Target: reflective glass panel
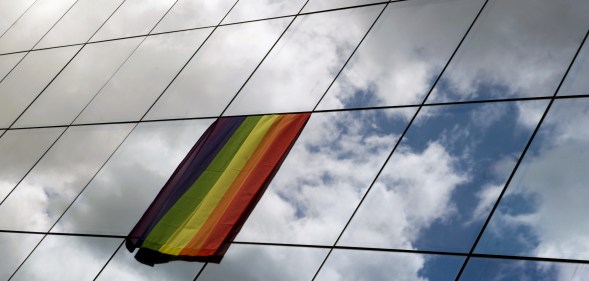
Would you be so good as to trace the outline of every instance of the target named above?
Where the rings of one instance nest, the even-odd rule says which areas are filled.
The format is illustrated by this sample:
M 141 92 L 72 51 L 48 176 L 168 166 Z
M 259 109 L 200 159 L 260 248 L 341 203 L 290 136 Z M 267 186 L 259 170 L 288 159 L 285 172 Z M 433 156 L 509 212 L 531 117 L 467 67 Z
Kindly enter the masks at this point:
M 26 54 L 27 53 L 16 53 L 18 54 L 4 55 L 0 56 L 0 81 L 15 67 Z
M 211 36 L 158 101 L 146 116 L 146 119 L 153 119 L 187 117 L 204 116 L 218 116 L 231 100 L 260 61 L 292 19 L 288 18 L 219 27 Z M 249 40 L 254 37 L 257 40 Z
M 87 42 L 90 38 L 124 0 L 103 0 L 99 1 L 93 0 L 78 0 L 72 8 L 49 32 L 39 43 L 35 48 L 42 48 L 83 43 Z
M 0 279 L 4 280 L 8 280 L 9 278 L 39 242 L 44 235 L 32 234 L 10 233 L 0 233 L 0 250 L 3 254 L 2 257 L 2 261 L 0 264 Z
M 380 5 L 369 7 L 302 16 L 297 18 L 247 83 L 228 109 L 228 114 L 266 113 L 300 111 L 308 111 L 314 107 L 327 88 L 384 6 Z
M 0 84 L 0 104 L 2 108 L 0 111 L 0 128 L 6 128 L 10 126 L 26 108 L 41 92 L 50 82 L 78 50 L 79 46 L 71 47 L 51 49 L 47 50 L 30 52 L 21 62 Z
M 34 280 L 48 280 L 65 281 L 69 280 L 76 281 L 93 279 L 110 257 L 122 241 L 120 239 L 85 237 L 57 236 L 49 235 L 45 238 L 39 246 L 16 273 L 12 280 L 21 280 L 25 281 Z
M 4 199 L 7 195 L 19 182 L 33 166 L 63 131 L 66 128 L 48 128 L 46 129 L 12 130 L 5 133 L 0 139 L 0 201 Z
M 222 19 L 229 11 L 236 1 L 237 0 L 218 0 L 214 1 L 202 0 L 179 0 L 157 26 L 154 30 L 154 32 L 162 32 L 187 29 L 201 27 L 214 26 L 220 23 Z
M 409 117 L 414 113 L 414 109 L 393 109 L 391 110 L 377 110 L 313 114 L 305 128 L 270 185 L 236 238 L 237 241 L 247 241 L 333 245 L 338 236 L 366 190 L 395 144 L 399 136 L 406 126 Z
M 171 121 L 140 124 L 126 140 L 57 224 L 53 230 L 57 232 L 90 233 L 121 235 L 127 235 L 140 218 L 144 212 L 181 161 L 213 120 L 194 120 L 190 121 Z
M 415 280 L 444 281 L 454 279 L 463 263 L 465 257 L 453 256 L 429 255 L 406 253 L 383 252 L 348 250 L 341 250 L 337 249 L 332 252 L 315 280 L 321 281 L 326 280 Z
M 33 4 L 35 0 L 24 0 L 18 1 L 6 0 L 2 0 L 0 3 L 0 36 L 5 33 L 18 18 Z
M 252 20 L 291 15 L 297 14 L 306 1 L 304 0 L 240 0 L 231 11 L 224 20 L 223 23 L 231 23 Z
M 51 28 L 70 7 L 74 4 L 76 0 L 37 0 L 34 4 L 15 24 L 0 37 L 0 53 L 5 53 L 28 50 L 32 49 L 38 42 Z
M 589 79 L 586 78 L 589 77 L 589 42 L 586 42 L 583 47 L 576 59 L 576 60 L 572 68 L 567 75 L 566 79 L 563 85 L 559 91 L 558 95 L 589 95 Z
M 182 67 L 202 43 L 212 29 L 203 29 L 190 31 L 149 36 L 92 101 L 76 119 L 74 123 L 83 123 L 139 120 L 147 111 L 169 84 Z
M 462 281 L 508 281 L 515 280 L 578 281 L 586 280 L 589 275 L 589 265 L 585 264 L 547 262 L 541 262 L 521 260 L 507 260 L 483 258 L 471 258 L 459 280 Z
M 367 4 L 381 2 L 386 2 L 386 0 L 327 0 L 309 0 L 309 1 L 303 10 L 302 13 L 312 12 L 316 11 L 348 7 Z
M 153 267 L 144 265 L 136 261 L 134 257 L 134 253 L 130 253 L 124 246 L 119 249 L 114 257 L 95 280 L 109 281 L 114 280 L 136 281 L 179 280 L 193 280 L 201 268 L 203 264 L 194 262 L 176 261 L 164 264 L 159 264 Z
M 482 1 L 473 1 L 469 0 L 451 1 L 412 0 L 396 3 L 391 3 L 327 93 L 318 108 L 323 109 L 420 104 L 456 47 L 482 5 Z
M 225 256 L 220 264 L 213 264 L 209 263 L 197 280 L 199 281 L 208 280 L 240 280 L 244 281 L 273 280 L 293 281 L 297 280 L 311 280 L 327 253 L 328 249 L 322 249 L 298 247 L 265 246 L 253 245 L 231 245 Z
M 546 100 L 516 103 L 493 103 L 427 107 L 421 111 L 380 175 L 340 240 L 339 245 L 390 248 L 468 252 L 512 170 L 547 105 Z
M 21 182 L 0 207 L 0 229 L 36 231 L 48 231 L 71 202 L 87 184 L 132 128 L 133 124 L 122 124 L 120 125 L 113 125 L 70 127 L 26 177 Z
M 577 0 L 554 1 L 550 0 L 523 0 L 519 1 L 503 0 L 491 0 L 486 7 L 438 83 L 428 102 L 493 99 L 540 96 L 553 96 L 556 89 L 589 27 L 589 1 Z
M 100 29 L 92 38 L 91 41 L 97 41 L 109 39 L 148 34 L 177 0 L 126 0 L 121 6 Z
M 83 109 L 101 89 L 141 42 L 143 38 L 130 38 L 132 39 L 117 40 L 85 45 L 82 50 L 25 112 L 15 123 L 14 127 L 23 127 L 57 125 L 69 125 Z
M 480 253 L 495 253 L 505 255 L 519 255 L 539 257 L 575 259 L 589 259 L 589 222 L 586 218 L 586 214 L 589 210 L 587 199 L 589 195 L 589 174 L 587 170 L 589 163 L 589 99 L 556 100 L 555 101 L 516 173 L 482 237 L 476 249 Z

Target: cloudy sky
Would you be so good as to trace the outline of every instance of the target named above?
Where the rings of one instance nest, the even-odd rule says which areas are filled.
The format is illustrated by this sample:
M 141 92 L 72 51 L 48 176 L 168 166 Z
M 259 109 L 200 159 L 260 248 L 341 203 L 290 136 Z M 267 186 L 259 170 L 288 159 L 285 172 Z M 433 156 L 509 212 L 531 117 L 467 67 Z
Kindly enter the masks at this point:
M 464 262 L 465 256 L 371 251 L 366 248 L 468 253 L 549 104 L 549 99 L 456 104 L 431 103 L 553 96 L 577 50 L 582 49 L 557 95 L 578 97 L 555 100 L 475 250 L 476 253 L 583 260 L 589 259 L 589 223 L 585 223 L 589 130 L 589 99 L 577 96 L 589 94 L 589 45 L 580 46 L 589 26 L 589 2 L 582 0 L 490 0 L 453 58 L 449 61 L 485 0 L 410 0 L 386 5 L 373 0 L 225 0 L 219 1 L 175 0 L 29 0 L 0 2 L 0 230 L 53 233 L 49 235 L 0 232 L 0 247 L 5 253 L 0 264 L 0 279 L 7 279 L 19 268 L 12 280 L 92 280 L 104 266 L 98 280 L 191 280 L 200 272 L 200 280 L 311 280 L 325 259 L 316 280 L 452 280 Z M 221 263 L 205 265 L 193 262 L 177 262 L 149 267 L 138 263 L 121 243 L 182 159 L 210 124 L 219 116 L 315 111 L 283 164 Z M 589 268 L 576 264 L 471 258 L 462 280 L 582 280 Z M 54 235 L 58 233 L 117 235 L 113 238 Z M 355 248 L 329 250 L 333 245 Z M 259 245 L 255 243 L 290 244 L 281 246 Z

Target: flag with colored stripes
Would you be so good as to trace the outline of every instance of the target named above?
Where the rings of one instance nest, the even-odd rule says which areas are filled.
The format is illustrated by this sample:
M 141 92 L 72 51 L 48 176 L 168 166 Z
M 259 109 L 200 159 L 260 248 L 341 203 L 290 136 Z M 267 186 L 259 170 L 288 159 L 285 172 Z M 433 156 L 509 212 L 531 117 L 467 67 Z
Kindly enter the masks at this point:
M 140 262 L 151 265 L 176 260 L 189 260 L 213 262 L 218 263 L 268 185 L 310 116 L 309 112 L 300 114 L 291 114 L 237 117 L 221 117 L 209 127 L 179 165 L 127 238 L 126 245 L 131 252 L 139 248 L 135 257 Z

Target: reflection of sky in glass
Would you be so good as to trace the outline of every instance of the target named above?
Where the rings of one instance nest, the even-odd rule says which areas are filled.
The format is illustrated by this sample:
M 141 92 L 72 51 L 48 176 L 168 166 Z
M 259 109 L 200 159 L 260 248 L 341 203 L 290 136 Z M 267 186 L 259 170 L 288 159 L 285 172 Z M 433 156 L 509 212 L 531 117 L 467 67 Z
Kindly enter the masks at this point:
M 0 105 L 2 105 L 2 110 L 0 110 L 0 128 L 8 128 L 21 113 L 35 98 L 80 48 L 76 46 L 73 47 L 59 48 L 32 52 L 28 54 L 4 80 L 0 84 Z
M 84 191 L 52 230 L 56 232 L 93 233 L 120 235 L 127 235 L 140 218 L 179 163 L 213 120 L 192 120 L 190 121 L 178 121 L 145 123 L 138 125 Z
M 91 237 L 47 236 L 17 272 L 11 280 L 21 280 L 25 281 L 34 280 L 50 280 L 63 281 L 70 280 L 74 281 L 85 280 L 91 280 L 100 270 L 122 241 L 121 239 L 98 238 Z
M 585 280 L 589 274 L 589 267 L 585 264 L 542 262 L 490 259 L 484 258 L 471 258 L 459 281 L 500 281 L 523 280 L 546 281 L 580 281 Z
M 587 167 L 589 163 L 589 132 L 587 124 L 589 120 L 589 99 L 557 100 L 552 107 L 520 166 L 491 220 L 476 250 L 481 253 L 491 253 L 509 255 L 519 255 L 539 257 L 577 259 L 589 259 L 589 223 L 586 219 L 586 214 L 589 209 L 587 202 L 589 194 L 587 187 L 588 178 Z
M 552 96 L 555 91 L 583 38 L 589 25 L 589 2 L 584 0 L 566 0 L 562 1 L 542 0 L 491 0 L 485 9 L 462 45 L 430 97 L 428 102 L 543 96 Z
M 533 128 L 518 122 L 518 103 L 496 103 L 429 107 L 422 110 L 393 155 L 340 241 L 339 245 L 468 252 L 510 172 L 531 134 Z M 545 101 L 533 101 L 541 112 Z
M 589 77 L 589 43 L 586 41 L 578 56 L 575 61 L 573 66 L 567 75 L 566 79 L 563 85 L 560 89 L 558 95 L 589 95 L 589 79 L 586 77 Z
M 357 51 L 329 90 L 317 109 L 321 109 L 420 104 L 433 83 L 482 5 L 482 1 L 463 0 L 459 1 L 446 1 L 413 0 L 390 4 Z
M 223 21 L 223 24 L 252 20 L 275 17 L 289 15 L 293 15 L 299 12 L 303 5 L 305 4 L 306 0 L 240 0 Z
M 35 0 L 22 0 L 20 1 L 0 1 L 0 36 L 7 31 L 14 22 L 33 4 Z
M 154 30 L 154 32 L 162 32 L 195 28 L 201 27 L 212 26 L 219 24 L 223 17 L 228 13 L 230 9 L 238 0 L 217 0 L 213 1 L 205 0 L 178 0 Z
M 17 53 L 19 54 L 4 55 L 0 56 L 0 80 L 1 82 L 4 78 L 17 64 L 25 55 L 25 53 Z
M 389 110 L 379 110 L 312 114 L 311 118 L 260 201 L 237 237 L 237 241 L 251 241 L 288 243 L 333 244 L 357 204 L 395 144 L 408 121 L 403 116 L 412 115 L 415 109 L 393 109 Z
M 18 267 L 23 262 L 27 256 L 39 242 L 43 235 L 35 234 L 5 233 L 0 233 L 0 251 L 3 253 L 11 253 L 9 254 L 4 254 L 0 263 L 0 279 L 7 280 Z
M 290 27 L 244 87 L 228 109 L 227 114 L 268 113 L 312 110 L 331 82 L 366 32 L 384 6 L 379 5 L 363 8 L 342 10 L 323 14 L 314 14 L 297 17 Z
M 292 281 L 305 280 L 311 280 L 313 276 L 319 267 L 328 250 L 324 249 L 319 249 L 299 247 L 271 247 L 244 245 L 232 245 L 226 254 L 223 260 L 220 264 L 208 264 L 198 279 L 207 281 L 212 280 L 234 280 L 247 281 L 270 280 Z
M 82 127 L 70 127 L 47 153 L 0 206 L 0 229 L 37 231 L 48 231 L 67 207 L 90 180 L 132 128 L 132 124 L 92 126 Z

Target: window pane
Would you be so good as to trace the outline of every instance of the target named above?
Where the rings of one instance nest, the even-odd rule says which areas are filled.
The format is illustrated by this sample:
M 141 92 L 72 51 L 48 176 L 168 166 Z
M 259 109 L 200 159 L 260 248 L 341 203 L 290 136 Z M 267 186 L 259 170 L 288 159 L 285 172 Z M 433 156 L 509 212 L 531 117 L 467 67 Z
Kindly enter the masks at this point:
M 589 259 L 589 237 L 587 236 L 589 225 L 585 215 L 589 209 L 587 202 L 589 178 L 587 171 L 589 160 L 589 99 L 556 100 L 555 101 L 500 203 L 478 245 L 476 251 L 480 253 L 497 253 L 505 255 L 521 255 L 539 257 L 574 259 Z
M 126 0 L 110 19 L 105 23 L 91 40 L 95 41 L 148 34 L 176 1 L 177 0 Z
M 440 281 L 453 280 L 456 276 L 464 261 L 464 257 L 452 256 L 428 255 L 405 253 L 381 252 L 349 250 L 341 250 L 337 249 L 332 252 L 315 280 L 399 280 L 419 280 Z
M 291 26 L 239 94 L 228 110 L 228 114 L 267 113 L 299 111 L 308 111 L 314 107 L 327 88 L 384 6 L 379 5 L 364 8 L 350 9 L 326 13 L 315 14 L 298 17 Z
M 29 258 L 17 272 L 12 280 L 49 280 L 64 281 L 69 280 L 76 281 L 93 279 L 110 257 L 121 242 L 121 239 L 85 237 L 56 236 L 49 236 L 45 238 Z
M 24 0 L 18 1 L 4 0 L 0 2 L 0 35 L 7 31 L 14 22 L 34 3 L 34 0 Z
M 80 47 L 76 46 L 74 47 L 59 48 L 41 51 L 30 52 L 21 62 L 0 84 L 0 103 L 3 107 L 0 111 L 0 128 L 8 128 L 22 112 L 41 92 L 50 82 L 78 50 Z
M 114 121 L 135 121 L 141 118 L 164 90 L 183 66 L 202 43 L 212 29 L 205 29 L 150 36 L 146 39 L 131 57 L 76 119 L 75 123 L 107 122 Z
M 125 247 L 121 247 L 113 258 L 101 273 L 96 280 L 102 280 L 106 281 L 117 280 L 140 280 L 144 281 L 153 280 L 193 280 L 201 268 L 203 263 L 176 261 L 165 264 L 159 264 L 153 267 L 146 266 L 136 261 L 133 253 L 130 253 Z
M 4 199 L 8 194 L 33 166 L 63 131 L 66 128 L 50 128 L 46 129 L 12 130 L 5 133 L 0 139 L 0 201 Z
M 144 38 L 131 38 L 133 39 L 117 40 L 85 45 L 80 52 L 39 97 L 15 123 L 14 127 L 46 126 L 55 125 L 70 125 L 75 118 L 109 80 Z
M 0 39 L 0 53 L 5 53 L 28 50 L 32 49 L 35 45 L 45 34 L 75 2 L 75 0 L 38 0 Z
M 367 4 L 381 2 L 387 2 L 382 0 L 310 0 L 305 7 L 302 12 L 305 13 L 323 10 L 333 9 Z
M 0 250 L 3 254 L 2 257 L 2 261 L 0 264 L 0 279 L 4 280 L 8 280 L 9 278 L 22 262 L 38 243 L 42 237 L 42 235 L 33 234 L 7 233 L 0 233 Z
M 589 79 L 586 78 L 589 77 L 589 44 L 587 41 L 583 47 L 581 51 L 577 57 L 575 62 L 572 68 L 567 75 L 567 77 L 563 85 L 559 91 L 558 95 L 589 95 Z
M 509 176 L 546 106 L 546 100 L 516 103 L 493 103 L 427 107 L 421 111 L 381 174 L 340 240 L 340 245 L 386 248 L 468 252 Z
M 396 3 L 391 3 L 330 89 L 318 108 L 323 109 L 420 104 L 456 47 L 482 5 L 482 1 L 473 1 L 469 0 L 453 1 L 412 0 Z
M 34 168 L 24 179 L 0 207 L 0 229 L 35 231 L 48 231 L 67 207 L 94 175 L 134 126 L 130 124 L 116 125 L 70 127 Z
M 83 43 L 87 42 L 90 38 L 100 27 L 116 9 L 120 5 L 123 0 L 103 0 L 99 1 L 91 0 L 78 0 L 71 10 L 63 17 L 39 43 L 35 48 L 42 48 Z
M 252 20 L 291 15 L 297 14 L 306 1 L 304 0 L 240 0 L 235 6 L 224 20 L 223 23 L 231 23 Z
M 218 0 L 214 1 L 202 0 L 179 0 L 170 11 L 155 28 L 154 32 L 162 32 L 187 29 L 201 27 L 216 26 L 229 11 L 236 1 L 237 0 Z
M 294 280 L 311 280 L 329 250 L 298 247 L 263 246 L 251 245 L 232 245 L 227 252 L 223 260 L 220 264 L 213 264 L 209 263 L 197 280 L 199 281 L 208 280 L 236 280 L 247 281 L 270 280 L 281 280 L 285 281 Z
M 58 223 L 53 230 L 57 232 L 92 233 L 119 235 L 127 235 L 134 226 L 178 165 L 208 126 L 214 120 L 193 120 L 190 121 L 142 123 L 131 134 Z
M 395 109 L 312 114 L 311 118 L 263 196 L 235 240 L 245 241 L 316 244 L 333 245 L 356 206 L 408 123 L 408 118 L 414 113 L 414 109 Z
M 13 69 L 26 54 L 27 53 L 16 53 L 18 54 L 4 55 L 0 56 L 0 81 Z
M 589 25 L 589 2 L 582 0 L 566 0 L 562 1 L 542 0 L 523 0 L 519 1 L 503 0 L 490 1 L 444 74 L 428 102 L 493 99 L 540 96 L 552 96 L 555 91 L 583 38 Z
M 207 41 L 147 115 L 145 119 L 154 119 L 205 116 L 218 116 L 237 92 L 275 41 L 292 19 L 288 18 L 219 27 Z M 257 40 L 249 40 L 254 37 Z
M 585 280 L 589 273 L 589 266 L 586 264 L 543 262 L 530 261 L 524 260 L 507 260 L 483 258 L 471 258 L 460 279 L 462 281 L 499 281 L 522 280 L 553 280 L 560 281 Z

